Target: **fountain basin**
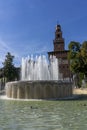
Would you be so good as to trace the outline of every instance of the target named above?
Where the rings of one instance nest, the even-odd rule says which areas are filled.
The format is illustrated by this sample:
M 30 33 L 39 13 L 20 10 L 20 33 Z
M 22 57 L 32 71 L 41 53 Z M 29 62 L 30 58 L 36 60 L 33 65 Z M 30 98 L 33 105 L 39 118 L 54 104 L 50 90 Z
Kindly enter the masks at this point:
M 60 98 L 71 97 L 72 95 L 72 83 L 70 82 L 53 81 L 13 81 L 15 82 L 10 82 L 6 83 L 6 94 L 8 98 L 26 99 L 51 99 Z

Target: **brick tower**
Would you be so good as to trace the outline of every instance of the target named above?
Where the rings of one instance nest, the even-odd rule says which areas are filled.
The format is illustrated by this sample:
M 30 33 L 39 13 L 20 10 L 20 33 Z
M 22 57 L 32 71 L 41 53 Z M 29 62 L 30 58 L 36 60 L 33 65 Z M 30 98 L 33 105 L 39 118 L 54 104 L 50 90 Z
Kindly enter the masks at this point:
M 55 34 L 55 38 L 53 42 L 54 44 L 54 51 L 63 51 L 64 49 L 64 39 L 62 38 L 62 34 L 61 27 L 62 26 L 58 25 L 57 24 Z
M 50 52 L 48 52 L 48 56 L 53 55 L 54 55 L 58 58 L 59 64 L 59 79 L 66 80 L 70 80 L 71 78 L 70 66 L 69 68 L 70 65 L 68 59 L 68 50 L 65 50 L 65 45 L 64 38 L 62 36 L 61 26 L 59 25 L 57 25 L 56 28 L 55 35 L 55 39 L 53 40 L 54 50 Z

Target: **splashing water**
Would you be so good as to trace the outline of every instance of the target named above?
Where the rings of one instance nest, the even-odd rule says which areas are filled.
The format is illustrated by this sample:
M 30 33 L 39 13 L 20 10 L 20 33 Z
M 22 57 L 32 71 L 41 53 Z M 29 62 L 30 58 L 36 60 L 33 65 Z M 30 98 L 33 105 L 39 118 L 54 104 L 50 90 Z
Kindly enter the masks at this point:
M 49 62 L 48 64 L 48 59 L 47 61 L 46 56 L 42 55 L 43 56 L 36 56 L 35 59 L 35 61 L 32 55 L 30 58 L 29 56 L 25 58 L 22 58 L 21 73 L 21 79 L 24 80 L 58 80 L 58 76 L 59 78 L 58 73 L 59 75 L 58 70 L 58 59 L 54 56 L 50 56 Z

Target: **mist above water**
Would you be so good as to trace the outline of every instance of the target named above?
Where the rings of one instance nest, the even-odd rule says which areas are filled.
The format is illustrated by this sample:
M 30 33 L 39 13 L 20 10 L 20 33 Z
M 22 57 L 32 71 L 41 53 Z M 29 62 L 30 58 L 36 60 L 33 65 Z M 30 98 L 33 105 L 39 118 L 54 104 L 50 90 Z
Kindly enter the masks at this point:
M 31 57 L 29 56 L 25 58 L 22 58 L 21 71 L 21 80 L 58 80 L 58 59 L 54 56 L 50 56 L 49 61 L 49 63 L 45 55 L 41 55 L 43 56 L 36 56 L 34 59 L 32 55 Z

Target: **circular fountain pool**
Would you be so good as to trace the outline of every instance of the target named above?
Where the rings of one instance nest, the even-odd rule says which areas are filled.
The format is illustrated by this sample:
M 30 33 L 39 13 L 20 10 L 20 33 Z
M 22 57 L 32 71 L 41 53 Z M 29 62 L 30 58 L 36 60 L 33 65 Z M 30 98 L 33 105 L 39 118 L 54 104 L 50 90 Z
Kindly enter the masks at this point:
M 25 99 L 50 99 L 63 98 L 72 96 L 72 86 L 70 82 L 66 82 L 50 81 L 18 81 L 14 82 L 8 82 L 6 85 L 6 94 L 8 98 L 12 98 Z

